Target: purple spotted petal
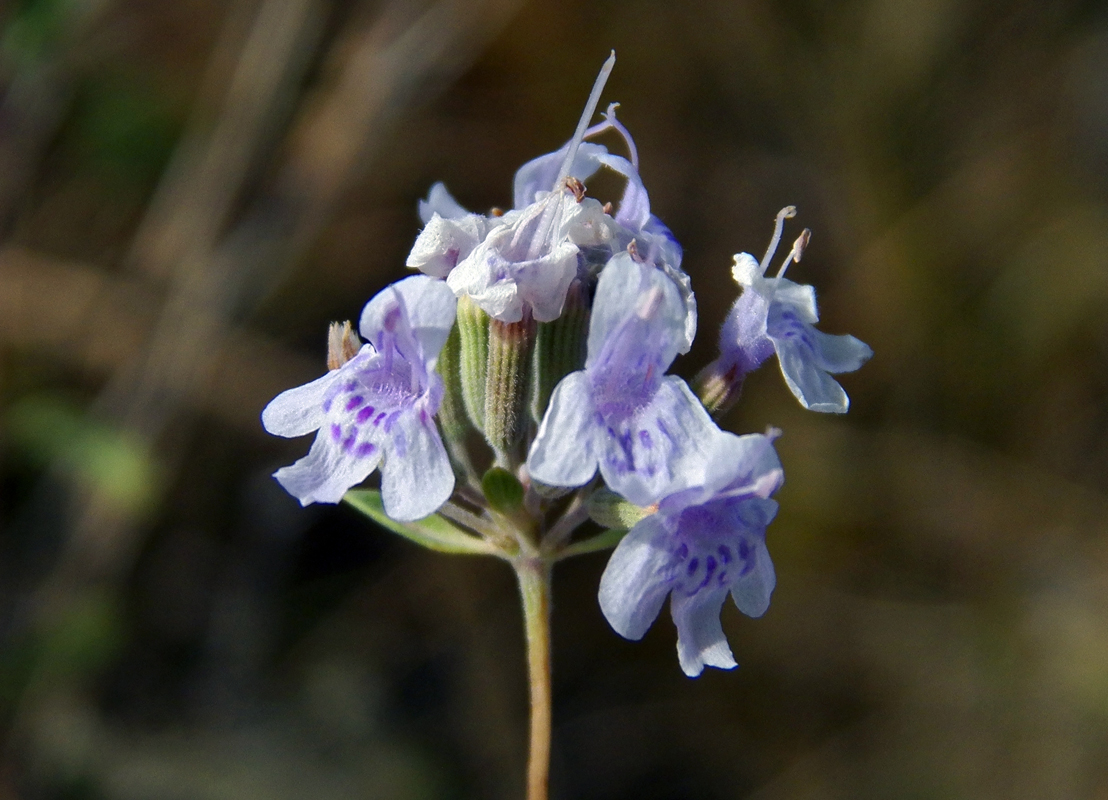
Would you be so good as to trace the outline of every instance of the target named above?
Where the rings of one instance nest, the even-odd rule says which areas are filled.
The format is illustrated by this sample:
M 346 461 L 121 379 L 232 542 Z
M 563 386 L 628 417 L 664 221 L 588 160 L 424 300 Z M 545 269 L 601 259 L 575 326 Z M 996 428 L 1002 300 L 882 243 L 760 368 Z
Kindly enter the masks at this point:
M 760 538 L 754 542 L 749 558 L 750 563 L 747 569 L 732 586 L 732 597 L 736 605 L 742 613 L 755 618 L 762 616 L 769 607 L 770 599 L 776 583 L 775 571 L 766 545 Z
M 281 485 L 303 505 L 317 502 L 328 503 L 338 503 L 349 488 L 362 482 L 377 466 L 380 460 L 379 450 L 363 458 L 356 458 L 342 446 L 342 436 L 334 438 L 329 431 L 322 431 L 316 438 L 308 454 L 291 465 L 277 470 L 274 476 Z
M 608 487 L 633 503 L 644 506 L 657 501 L 665 495 L 682 489 L 702 478 L 707 450 L 720 431 L 684 381 L 674 376 L 667 376 L 662 381 L 652 398 L 632 415 L 623 419 L 608 419 L 601 430 L 606 434 L 600 460 L 600 470 Z
M 394 283 L 369 301 L 363 310 L 359 326 L 362 335 L 381 349 L 383 337 L 391 325 L 397 337 L 396 344 L 407 359 L 431 371 L 454 323 L 457 299 L 443 282 L 426 276 L 415 275 Z M 414 347 L 413 352 L 407 352 L 409 347 Z

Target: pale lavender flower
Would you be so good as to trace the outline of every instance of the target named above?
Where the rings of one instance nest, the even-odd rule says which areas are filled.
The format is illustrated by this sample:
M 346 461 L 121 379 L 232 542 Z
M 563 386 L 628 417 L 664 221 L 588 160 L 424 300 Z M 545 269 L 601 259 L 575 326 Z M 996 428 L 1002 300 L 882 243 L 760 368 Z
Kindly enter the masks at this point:
M 775 583 L 775 571 L 765 543 L 765 530 L 777 512 L 777 503 L 769 498 L 783 483 L 783 473 L 770 436 L 755 434 L 742 437 L 720 431 L 714 438 L 697 484 L 662 499 L 656 512 L 635 524 L 614 551 L 600 581 L 599 600 L 603 614 L 618 634 L 635 641 L 641 638 L 654 622 L 667 596 L 678 633 L 677 651 L 681 668 L 690 678 L 699 675 L 705 666 L 729 669 L 737 666 L 719 621 L 722 605 L 729 591 L 740 611 L 754 618 L 766 612 Z
M 583 246 L 599 244 L 610 239 L 610 224 L 597 199 L 579 197 L 571 188 L 563 185 L 523 209 L 509 212 L 465 258 L 459 261 L 447 276 L 447 283 L 457 296 L 467 295 L 489 315 L 503 322 L 518 322 L 523 318 L 525 307 L 529 307 L 534 318 L 542 323 L 560 317 L 569 286 L 578 274 L 578 254 Z
M 697 308 L 689 277 L 681 269 L 682 249 L 669 228 L 651 212 L 648 193 L 639 174 L 637 149 L 630 133 L 616 117 L 615 110 L 619 104 L 609 104 L 603 121 L 585 130 L 581 138 L 588 138 L 611 130 L 619 134 L 628 148 L 630 159 L 612 154 L 602 145 L 572 140 L 557 151 L 540 156 L 525 164 L 516 172 L 514 183 L 514 201 L 517 209 L 531 202 L 556 178 L 559 168 L 564 166 L 575 143 L 577 148 L 568 170 L 569 176 L 583 182 L 588 180 L 602 168 L 607 168 L 626 179 L 626 184 L 613 219 L 614 225 L 606 230 L 609 246 L 613 252 L 625 249 L 634 241 L 637 255 L 645 261 L 654 264 L 677 283 L 686 307 L 685 335 L 679 353 L 688 353 L 697 327 Z
M 775 278 L 765 278 L 765 272 L 780 240 L 784 220 L 795 215 L 795 208 L 788 207 L 778 214 L 773 238 L 764 258 L 759 262 L 747 252 L 734 256 L 733 276 L 743 289 L 723 325 L 720 338 L 721 355 L 717 372 L 739 380 L 776 352 L 782 373 L 789 388 L 804 407 L 814 411 L 846 413 L 850 400 L 831 374 L 855 371 L 873 355 L 870 347 L 851 335 L 828 335 L 812 327 L 818 320 L 815 292 L 812 286 L 797 284 L 783 277 L 788 264 L 799 261 L 808 240 L 808 231 L 804 232 L 786 258 Z
M 319 431 L 308 455 L 274 474 L 283 487 L 304 505 L 314 502 L 338 503 L 348 489 L 358 484 L 380 465 L 384 508 L 391 518 L 407 522 L 432 514 L 449 498 L 454 486 L 453 472 L 433 418 L 439 407 L 443 394 L 442 379 L 434 372 L 437 358 L 455 320 L 456 298 L 442 281 L 415 275 L 385 289 L 365 305 L 358 328 L 368 341 L 355 357 L 315 381 L 279 394 L 263 411 L 262 422 L 268 432 L 289 438 Z
M 592 478 L 598 467 L 608 486 L 637 505 L 647 505 L 689 484 L 718 429 L 682 379 L 664 374 L 676 356 L 685 338 L 686 310 L 678 287 L 664 272 L 623 252 L 613 257 L 600 274 L 590 322 L 585 370 L 570 373 L 556 386 L 529 455 L 528 470 L 534 479 L 555 486 L 582 486 Z

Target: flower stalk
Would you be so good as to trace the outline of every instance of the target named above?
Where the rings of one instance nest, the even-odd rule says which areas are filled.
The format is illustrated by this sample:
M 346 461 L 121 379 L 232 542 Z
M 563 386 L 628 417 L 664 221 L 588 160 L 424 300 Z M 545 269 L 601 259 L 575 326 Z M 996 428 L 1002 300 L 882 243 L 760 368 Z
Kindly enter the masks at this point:
M 551 561 L 541 557 L 523 557 L 512 561 L 519 585 L 523 609 L 526 639 L 530 689 L 530 737 L 526 800 L 547 800 L 548 792 L 552 713 L 550 636 L 551 594 Z

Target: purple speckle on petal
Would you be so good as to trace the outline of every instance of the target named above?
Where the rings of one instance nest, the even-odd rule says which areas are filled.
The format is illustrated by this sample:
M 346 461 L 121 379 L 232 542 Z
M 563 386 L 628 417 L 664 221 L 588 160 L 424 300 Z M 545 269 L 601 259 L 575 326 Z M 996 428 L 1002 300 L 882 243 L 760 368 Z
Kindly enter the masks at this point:
M 332 405 L 332 399 L 328 397 L 322 404 L 322 408 L 325 413 L 330 412 Z
M 347 402 L 346 407 L 346 411 L 351 411 L 357 408 L 363 404 L 364 400 L 363 396 L 359 395 L 353 395 Z
M 689 561 L 687 567 L 687 571 L 690 576 L 695 573 L 699 565 L 699 559 L 695 557 Z
M 714 557 L 708 555 L 705 562 L 707 576 L 710 577 L 714 572 L 718 564 Z
M 679 560 L 684 560 L 688 555 L 688 548 L 686 544 L 682 543 L 678 549 L 674 553 L 675 558 Z
M 387 417 L 387 412 L 382 412 L 374 419 L 373 424 L 375 427 L 380 426 L 381 422 Z
M 642 444 L 645 448 L 650 449 L 652 446 L 652 439 L 648 431 L 642 429 L 639 433 L 639 437 Z
M 357 446 L 355 453 L 356 457 L 362 458 L 371 455 L 376 449 L 375 445 L 370 442 L 365 442 Z
M 732 554 L 730 549 L 725 545 L 720 545 L 717 550 L 722 560 L 722 563 L 727 564 L 732 560 Z
M 726 585 L 727 571 L 723 570 L 719 573 L 717 581 L 720 586 Z
M 356 440 L 356 437 L 352 434 L 344 439 L 342 442 L 342 447 L 344 451 L 349 452 L 351 451 Z
M 373 416 L 375 412 L 375 408 L 371 405 L 367 405 L 359 411 L 356 417 L 356 423 L 363 424 Z
M 342 438 L 342 434 L 341 427 L 337 424 L 332 423 L 331 428 L 331 435 L 333 440 L 337 442 Z

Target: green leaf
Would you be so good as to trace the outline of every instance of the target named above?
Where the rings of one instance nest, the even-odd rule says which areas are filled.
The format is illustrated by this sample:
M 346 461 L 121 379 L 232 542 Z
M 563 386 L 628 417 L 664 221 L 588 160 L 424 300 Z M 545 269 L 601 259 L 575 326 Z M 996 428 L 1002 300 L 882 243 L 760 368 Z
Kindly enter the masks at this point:
M 343 499 L 354 508 L 382 526 L 420 545 L 440 552 L 458 554 L 478 554 L 499 555 L 500 551 L 492 544 L 467 533 L 442 517 L 435 514 L 413 522 L 400 522 L 392 519 L 385 513 L 380 495 L 377 490 L 349 490 Z
M 556 557 L 560 560 L 574 556 L 596 552 L 614 548 L 627 533 L 627 529 L 613 528 L 605 531 L 595 536 L 569 545 L 559 552 Z
M 652 512 L 648 510 L 634 505 L 606 488 L 601 488 L 590 496 L 588 502 L 588 512 L 591 519 L 598 524 L 607 528 L 615 528 L 628 529 Z
M 519 480 L 509 471 L 499 467 L 493 467 L 485 473 L 482 479 L 482 488 L 486 498 L 493 509 L 504 514 L 512 514 L 517 512 L 523 507 L 524 491 Z

